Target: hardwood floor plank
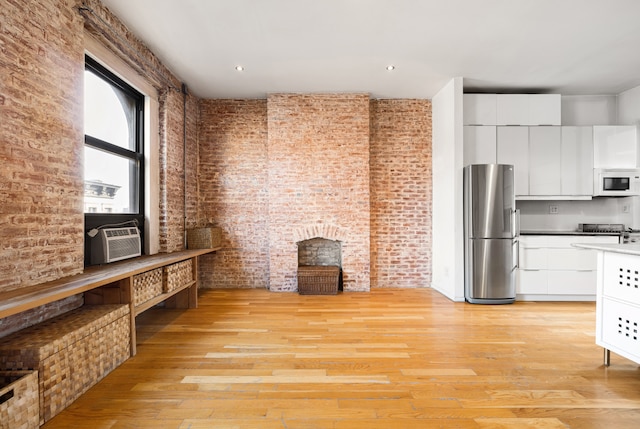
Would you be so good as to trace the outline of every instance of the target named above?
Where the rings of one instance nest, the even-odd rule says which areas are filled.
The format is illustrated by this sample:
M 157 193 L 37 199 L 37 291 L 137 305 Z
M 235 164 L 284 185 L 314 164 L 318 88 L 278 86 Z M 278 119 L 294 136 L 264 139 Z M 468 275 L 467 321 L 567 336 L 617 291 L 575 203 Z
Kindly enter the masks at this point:
M 522 428 L 637 429 L 640 425 L 640 372 L 637 364 L 612 354 L 612 367 L 602 366 L 602 350 L 594 344 L 595 303 L 535 302 L 499 306 L 453 303 L 430 289 L 387 289 L 361 293 L 343 293 L 333 296 L 304 296 L 260 290 L 229 290 L 201 291 L 198 309 L 184 310 L 154 308 L 138 316 L 138 354 L 110 374 L 42 428 L 116 429 L 123 428 L 195 429 L 200 428 L 285 429 Z
M 555 418 L 551 418 L 545 419 L 546 418 L 533 419 L 513 418 L 509 419 L 497 418 L 481 418 L 475 420 L 481 428 L 494 429 L 566 429 L 566 426 L 559 420 Z

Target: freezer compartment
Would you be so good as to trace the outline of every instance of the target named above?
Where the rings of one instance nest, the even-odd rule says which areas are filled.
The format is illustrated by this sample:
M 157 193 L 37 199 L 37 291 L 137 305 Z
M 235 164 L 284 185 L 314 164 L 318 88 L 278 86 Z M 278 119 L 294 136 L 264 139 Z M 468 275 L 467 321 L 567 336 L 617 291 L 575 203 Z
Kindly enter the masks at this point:
M 515 302 L 516 290 L 517 248 L 518 244 L 517 240 L 509 239 L 468 239 L 465 248 L 465 298 L 468 302 L 476 304 L 506 304 Z
M 513 165 L 489 164 L 485 165 L 471 165 L 464 168 L 464 211 L 465 233 L 467 238 L 512 238 L 518 235 L 518 223 L 517 212 L 515 208 L 515 197 L 513 183 Z

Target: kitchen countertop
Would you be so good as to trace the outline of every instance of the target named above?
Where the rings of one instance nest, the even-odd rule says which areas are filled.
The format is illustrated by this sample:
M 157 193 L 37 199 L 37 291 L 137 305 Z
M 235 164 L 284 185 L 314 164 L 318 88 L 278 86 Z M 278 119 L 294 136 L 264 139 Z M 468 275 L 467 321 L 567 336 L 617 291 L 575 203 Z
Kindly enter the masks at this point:
M 560 235 L 583 236 L 620 236 L 622 232 L 593 232 L 573 231 L 565 230 L 567 231 L 549 230 L 521 230 L 519 235 Z
M 611 252 L 631 255 L 640 256 L 640 244 L 585 244 L 573 243 L 572 246 L 580 248 Z

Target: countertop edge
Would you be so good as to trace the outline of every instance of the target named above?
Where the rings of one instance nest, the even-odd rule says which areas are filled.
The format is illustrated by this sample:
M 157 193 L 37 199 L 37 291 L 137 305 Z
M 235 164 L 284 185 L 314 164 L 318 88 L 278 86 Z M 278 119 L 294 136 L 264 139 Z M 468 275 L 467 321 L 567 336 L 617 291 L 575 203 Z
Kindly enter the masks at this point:
M 593 232 L 571 231 L 555 231 L 533 230 L 521 230 L 519 235 L 556 235 L 579 236 L 619 236 L 622 234 L 619 232 L 615 233 L 611 232 Z
M 579 248 L 590 249 L 599 251 L 616 253 L 640 256 L 640 244 L 609 244 L 573 243 L 572 246 Z

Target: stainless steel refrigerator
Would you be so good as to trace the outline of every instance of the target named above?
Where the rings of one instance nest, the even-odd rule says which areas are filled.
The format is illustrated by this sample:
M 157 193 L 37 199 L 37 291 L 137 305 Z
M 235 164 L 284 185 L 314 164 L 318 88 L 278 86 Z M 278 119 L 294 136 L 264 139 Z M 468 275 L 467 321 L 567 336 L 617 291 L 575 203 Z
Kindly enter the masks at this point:
M 503 304 L 515 302 L 516 276 L 518 261 L 518 245 L 519 225 L 518 213 L 515 207 L 514 170 L 513 165 L 491 164 L 471 165 L 464 168 L 464 183 L 465 295 L 466 301 L 476 304 Z

